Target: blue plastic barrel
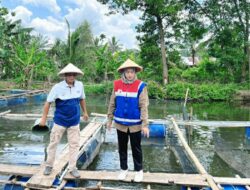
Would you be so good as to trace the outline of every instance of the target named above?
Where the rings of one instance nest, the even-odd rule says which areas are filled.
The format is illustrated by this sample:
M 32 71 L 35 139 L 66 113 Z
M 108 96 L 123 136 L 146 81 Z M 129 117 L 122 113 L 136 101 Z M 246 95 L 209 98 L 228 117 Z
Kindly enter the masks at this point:
M 22 104 L 27 102 L 27 97 L 23 96 L 21 97 L 15 97 L 8 99 L 8 106 L 10 106 Z
M 8 105 L 8 101 L 5 99 L 0 99 L 0 107 L 7 107 Z
M 166 134 L 166 127 L 167 127 L 165 123 L 166 122 L 156 121 L 155 122 L 151 122 L 149 123 L 150 137 L 159 138 L 165 138 Z
M 6 190 L 23 190 L 26 188 L 22 186 L 17 184 L 6 184 L 3 189 Z M 19 176 L 15 177 L 17 176 L 12 175 L 14 176 L 10 176 L 9 180 L 12 180 L 16 177 L 17 179 L 17 181 L 22 182 L 26 182 L 28 181 L 30 177 L 25 177 Z
M 247 190 L 245 186 L 239 185 L 222 185 L 223 189 L 226 190 Z
M 246 138 L 250 140 L 250 127 L 246 127 L 245 130 L 245 134 Z
M 3 189 L 6 190 L 23 190 L 26 188 L 22 186 L 17 184 L 6 184 Z M 13 175 L 11 176 L 10 176 L 9 180 L 14 180 L 12 179 L 17 178 L 17 181 L 20 182 L 27 182 L 30 178 L 31 177 L 27 177 L 17 176 L 17 177 Z M 66 187 L 77 187 L 77 182 L 74 180 L 68 180 L 65 186 Z M 53 185 L 58 186 L 59 184 L 58 185 L 59 180 L 60 179 L 56 178 L 53 183 Z
M 77 182 L 74 180 L 67 180 L 67 182 L 64 187 L 77 187 Z M 60 179 L 56 178 L 53 183 L 54 186 L 59 186 L 60 184 L 59 185 L 59 180 Z
M 34 103 L 39 103 L 44 101 L 45 99 L 46 101 L 47 95 L 46 93 L 39 93 L 41 94 L 36 94 L 32 96 L 31 97 L 31 101 L 36 102 Z

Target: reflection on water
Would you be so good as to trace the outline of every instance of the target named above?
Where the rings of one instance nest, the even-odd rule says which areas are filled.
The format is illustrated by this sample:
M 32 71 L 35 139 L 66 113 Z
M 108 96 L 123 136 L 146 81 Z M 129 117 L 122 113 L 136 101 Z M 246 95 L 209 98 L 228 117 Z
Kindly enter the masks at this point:
M 200 126 L 193 129 L 193 134 L 190 143 L 191 147 L 207 171 L 211 174 L 217 176 L 233 176 L 238 173 L 220 158 L 216 152 L 217 150 L 237 151 L 241 156 L 236 159 L 250 160 L 249 145 L 249 141 L 246 141 L 244 136 L 245 132 L 243 128 L 239 129 L 223 128 L 218 129 L 205 127 Z M 7 120 L 0 117 L 0 163 L 25 164 L 38 164 L 44 160 L 44 150 L 49 140 L 49 133 L 34 133 L 30 130 L 34 121 L 23 121 Z M 144 170 L 152 172 L 165 172 L 178 173 L 182 172 L 181 167 L 168 145 L 164 139 L 143 139 Z M 215 103 L 188 103 L 188 110 L 193 109 L 193 117 L 202 120 L 224 120 L 247 121 L 250 117 L 250 107 L 240 105 L 233 103 L 225 103 L 217 102 Z M 119 170 L 119 161 L 117 149 L 117 140 L 115 129 L 110 132 L 108 132 L 105 141 L 102 147 L 100 153 L 89 168 L 92 170 Z M 182 108 L 180 102 L 176 101 L 167 101 L 151 100 L 149 110 L 150 118 L 164 118 L 169 114 L 181 117 Z M 87 105 L 89 113 L 91 112 L 106 113 L 107 107 L 104 96 L 93 97 L 89 96 L 87 100 Z M 30 104 L 10 107 L 13 113 L 42 113 L 43 104 Z M 133 169 L 131 150 L 129 148 L 129 169 Z M 66 139 L 64 136 L 57 152 L 61 150 L 66 143 Z M 133 189 L 134 185 L 130 186 L 120 183 L 121 188 L 124 186 Z M 117 186 L 117 183 L 108 183 L 109 186 Z M 93 182 L 83 183 L 81 185 L 91 184 Z M 138 184 L 135 188 L 142 188 Z M 240 154 L 243 150 L 245 154 Z M 0 112 L 6 110 L 0 109 Z M 249 168 L 249 162 L 246 163 Z M 51 113 L 54 112 L 52 107 Z

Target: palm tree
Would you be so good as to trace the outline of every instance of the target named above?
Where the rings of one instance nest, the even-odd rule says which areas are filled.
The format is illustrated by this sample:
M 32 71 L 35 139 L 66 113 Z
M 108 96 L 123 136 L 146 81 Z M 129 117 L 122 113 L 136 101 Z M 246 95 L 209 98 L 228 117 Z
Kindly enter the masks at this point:
M 121 50 L 121 46 L 120 45 L 114 36 L 110 39 L 112 40 L 109 40 L 108 45 L 109 43 L 109 49 L 112 53 L 113 54 L 118 51 Z

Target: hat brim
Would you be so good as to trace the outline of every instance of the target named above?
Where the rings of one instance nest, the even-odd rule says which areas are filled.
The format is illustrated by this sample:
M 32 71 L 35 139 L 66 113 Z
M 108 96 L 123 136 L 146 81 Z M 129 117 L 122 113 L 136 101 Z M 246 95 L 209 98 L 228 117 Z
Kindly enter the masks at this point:
M 124 72 L 125 69 L 134 68 L 136 72 L 140 72 L 144 69 L 141 67 L 130 66 L 126 67 L 121 67 L 116 70 L 121 73 Z
M 63 73 L 58 73 L 58 76 L 62 76 L 61 77 L 66 75 L 64 74 L 71 73 L 75 73 L 77 77 L 78 76 L 81 75 L 81 76 L 85 75 L 83 73 L 75 72 L 61 72 Z

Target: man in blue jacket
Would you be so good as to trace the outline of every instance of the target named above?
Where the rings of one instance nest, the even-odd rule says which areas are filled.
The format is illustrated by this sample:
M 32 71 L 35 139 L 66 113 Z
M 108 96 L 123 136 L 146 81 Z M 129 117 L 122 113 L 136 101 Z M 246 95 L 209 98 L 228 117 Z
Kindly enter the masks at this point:
M 82 82 L 75 80 L 77 75 L 83 75 L 82 71 L 71 63 L 70 63 L 59 72 L 59 76 L 64 76 L 65 80 L 62 81 L 53 86 L 47 98 L 44 108 L 43 115 L 41 119 L 40 125 L 43 126 L 45 125 L 47 117 L 50 107 L 51 103 L 55 102 L 54 125 L 51 132 L 50 137 L 50 141 L 49 145 L 47 149 L 48 156 L 46 162 L 46 166 L 44 171 L 44 175 L 50 175 L 52 171 L 55 159 L 56 151 L 57 146 L 61 139 L 65 131 L 67 131 L 67 137 L 69 145 L 69 164 L 68 166 L 70 174 L 76 178 L 81 177 L 76 167 L 77 160 L 80 146 L 79 144 L 80 138 L 80 129 L 79 124 L 80 122 L 81 108 L 84 114 L 83 117 L 84 120 L 88 120 L 88 115 L 86 107 L 85 98 L 84 87 Z

